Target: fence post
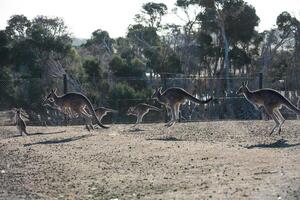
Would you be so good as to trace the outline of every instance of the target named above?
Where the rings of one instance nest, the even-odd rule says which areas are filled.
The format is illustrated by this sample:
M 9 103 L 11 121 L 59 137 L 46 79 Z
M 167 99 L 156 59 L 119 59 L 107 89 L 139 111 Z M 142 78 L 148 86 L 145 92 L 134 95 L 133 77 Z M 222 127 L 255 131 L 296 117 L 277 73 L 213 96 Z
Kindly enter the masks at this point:
M 68 91 L 68 86 L 67 79 L 67 75 L 65 74 L 63 74 L 63 91 L 65 95 Z
M 263 73 L 259 73 L 259 89 L 262 89 L 263 87 Z
M 67 75 L 65 74 L 63 74 L 63 91 L 65 95 L 68 91 L 67 79 Z M 68 114 L 64 114 L 64 122 L 67 127 L 69 123 L 69 119 L 67 115 Z
M 262 89 L 263 87 L 263 73 L 260 72 L 259 75 L 259 89 Z M 264 111 L 265 112 L 262 108 L 260 114 L 259 119 L 261 120 L 266 118 Z

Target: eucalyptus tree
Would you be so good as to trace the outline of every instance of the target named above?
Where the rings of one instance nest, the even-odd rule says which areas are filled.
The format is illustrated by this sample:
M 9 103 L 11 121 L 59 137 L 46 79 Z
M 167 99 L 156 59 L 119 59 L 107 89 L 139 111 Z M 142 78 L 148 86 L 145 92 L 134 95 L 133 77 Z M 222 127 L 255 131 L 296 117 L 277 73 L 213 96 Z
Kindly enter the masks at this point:
M 277 21 L 276 22 L 279 30 L 283 32 L 284 35 L 291 35 L 294 39 L 294 56 L 295 62 L 300 63 L 300 22 L 296 17 L 292 17 L 287 11 L 283 12 L 277 17 Z
M 52 82 L 51 74 L 59 71 L 61 76 L 65 71 L 62 65 L 57 65 L 53 66 L 50 61 L 59 62 L 69 55 L 71 48 L 71 39 L 67 28 L 62 19 L 54 17 L 38 16 L 30 21 L 23 15 L 14 15 L 8 20 L 8 24 L 5 30 L 10 42 L 9 46 L 11 63 L 9 63 L 13 66 L 14 76 L 28 78 L 27 82 L 17 82 L 18 86 L 18 94 L 24 98 L 13 97 L 19 101 L 19 106 L 23 106 L 38 111 L 39 109 L 40 99 L 42 98 L 49 82 Z
M 150 76 L 152 79 L 152 73 L 159 74 L 164 74 L 170 72 L 166 67 L 165 63 L 168 58 L 170 54 L 170 47 L 164 43 L 162 39 L 159 34 L 163 27 L 161 23 L 162 18 L 167 12 L 167 6 L 162 3 L 154 3 L 150 2 L 143 5 L 142 7 L 143 9 L 141 14 L 136 15 L 135 22 L 136 20 L 136 24 L 130 26 L 128 30 L 127 38 L 129 38 L 133 44 L 133 48 L 141 60 L 146 63 L 147 70 L 150 72 Z
M 300 49 L 300 22 L 296 18 L 291 16 L 288 12 L 282 12 L 277 18 L 276 23 L 277 27 L 270 30 L 263 31 L 263 40 L 261 44 L 261 56 L 259 60 L 260 68 L 261 72 L 266 75 L 269 70 L 270 65 L 271 65 L 274 58 L 279 52 L 277 52 L 281 49 L 288 50 L 292 48 L 293 54 L 291 59 L 295 63 L 299 63 Z

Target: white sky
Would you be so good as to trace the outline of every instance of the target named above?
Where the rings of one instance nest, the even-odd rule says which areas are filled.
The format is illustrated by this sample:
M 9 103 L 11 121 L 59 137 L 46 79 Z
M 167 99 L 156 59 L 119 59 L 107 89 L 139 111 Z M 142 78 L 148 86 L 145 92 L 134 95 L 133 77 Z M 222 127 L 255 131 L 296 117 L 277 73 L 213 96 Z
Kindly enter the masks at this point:
M 55 16 L 63 18 L 73 36 L 81 38 L 90 38 L 92 32 L 97 29 L 100 29 L 108 31 L 111 37 L 125 36 L 128 25 L 133 23 L 134 14 L 140 13 L 143 4 L 149 2 L 165 3 L 168 7 L 170 14 L 176 0 L 84 0 L 86 1 L 76 0 L 70 1 L 64 0 L 0 0 L 0 29 L 4 29 L 6 27 L 8 18 L 15 14 L 23 14 L 30 19 L 31 19 L 38 15 Z M 300 0 L 244 0 L 255 7 L 257 14 L 260 18 L 260 24 L 258 29 L 261 31 L 272 27 L 276 22 L 276 17 L 283 11 L 288 11 L 299 19 L 300 17 Z M 173 15 L 167 17 L 169 22 L 179 23 L 179 19 Z

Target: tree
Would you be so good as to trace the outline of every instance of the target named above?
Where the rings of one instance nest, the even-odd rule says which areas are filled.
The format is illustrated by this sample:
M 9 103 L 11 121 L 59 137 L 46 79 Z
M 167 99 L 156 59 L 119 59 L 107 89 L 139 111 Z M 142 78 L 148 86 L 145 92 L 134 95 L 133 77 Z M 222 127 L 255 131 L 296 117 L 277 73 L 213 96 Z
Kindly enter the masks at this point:
M 137 58 L 133 57 L 132 59 L 128 59 L 128 57 L 126 57 L 114 56 L 110 63 L 109 64 L 110 68 L 113 73 L 115 77 L 120 78 L 125 81 L 132 87 L 137 90 L 142 90 L 146 88 L 146 82 L 145 65 Z
M 107 56 L 104 54 L 108 54 L 108 56 L 111 56 L 113 53 L 113 46 L 114 40 L 110 38 L 109 33 L 100 29 L 96 29 L 92 34 L 92 35 L 91 39 L 87 40 L 87 41 L 83 46 L 87 47 L 88 48 L 92 51 L 94 55 L 99 54 L 105 56 Z
M 8 25 L 6 28 L 6 33 L 14 40 L 23 40 L 26 38 L 27 34 L 27 29 L 31 26 L 31 22 L 28 20 L 26 16 L 22 15 L 12 15 L 8 21 Z
M 287 11 L 283 12 L 277 17 L 276 25 L 277 24 L 279 30 L 283 32 L 282 35 L 283 35 L 282 38 L 291 34 L 294 39 L 294 54 L 295 62 L 300 63 L 300 21 L 296 19 L 298 18 L 292 17 Z
M 167 12 L 167 7 L 165 4 L 161 3 L 148 2 L 150 3 L 143 4 L 142 9 L 143 7 L 143 12 L 142 10 L 143 15 L 136 15 L 136 21 L 145 22 L 146 25 L 152 28 L 161 28 L 161 22 L 162 16 L 164 16 Z

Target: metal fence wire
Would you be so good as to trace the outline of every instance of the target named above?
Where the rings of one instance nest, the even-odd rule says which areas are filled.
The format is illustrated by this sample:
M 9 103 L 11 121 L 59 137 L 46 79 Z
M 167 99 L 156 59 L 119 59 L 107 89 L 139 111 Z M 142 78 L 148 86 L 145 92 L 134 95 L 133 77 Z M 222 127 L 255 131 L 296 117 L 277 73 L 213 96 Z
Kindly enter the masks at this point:
M 163 78 L 158 76 L 142 78 L 133 77 L 111 78 L 101 79 L 96 77 L 91 81 L 81 83 L 68 76 L 58 77 L 47 80 L 40 78 L 23 78 L 11 80 L 0 80 L 0 92 L 2 95 L 0 103 L 0 108 L 1 112 L 0 116 L 2 124 L 7 124 L 12 123 L 12 115 L 9 111 L 14 107 L 22 108 L 27 114 L 29 119 L 27 123 L 37 125 L 49 124 L 47 125 L 81 124 L 84 122 L 82 118 L 67 119 L 65 115 L 52 108 L 42 106 L 41 102 L 51 88 L 58 88 L 58 94 L 63 94 L 66 92 L 81 92 L 89 98 L 95 108 L 102 106 L 114 109 L 120 111 L 117 113 L 112 113 L 103 118 L 103 123 L 134 123 L 136 119 L 134 116 L 127 116 L 126 112 L 130 106 L 133 106 L 139 103 L 146 103 L 163 108 L 160 104 L 151 98 L 152 93 L 154 88 L 163 86 L 163 90 L 170 87 L 180 87 L 184 89 L 194 96 L 200 99 L 214 98 L 214 100 L 205 105 L 199 105 L 189 101 L 182 105 L 180 111 L 180 121 L 185 122 L 215 120 L 233 120 L 260 119 L 262 116 L 260 111 L 255 110 L 251 104 L 242 96 L 237 96 L 236 92 L 243 81 L 247 81 L 250 89 L 254 90 L 263 87 L 270 87 L 278 90 L 295 104 L 297 104 L 298 98 L 298 88 L 293 87 L 293 91 L 286 86 L 277 86 L 267 80 L 264 80 L 261 74 L 255 74 L 250 76 L 242 76 L 218 77 L 196 76 L 170 75 Z M 163 112 L 150 112 L 144 118 L 143 122 L 148 123 L 169 121 L 169 117 L 165 108 Z M 285 109 L 282 114 L 291 119 L 296 118 L 296 115 Z M 128 85 L 134 88 L 133 92 L 124 86 Z M 121 88 L 125 87 L 125 92 L 116 88 Z M 282 82 L 289 82 L 284 80 Z

